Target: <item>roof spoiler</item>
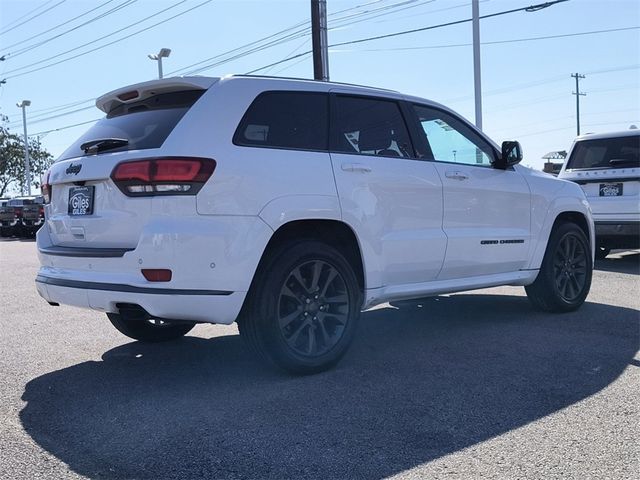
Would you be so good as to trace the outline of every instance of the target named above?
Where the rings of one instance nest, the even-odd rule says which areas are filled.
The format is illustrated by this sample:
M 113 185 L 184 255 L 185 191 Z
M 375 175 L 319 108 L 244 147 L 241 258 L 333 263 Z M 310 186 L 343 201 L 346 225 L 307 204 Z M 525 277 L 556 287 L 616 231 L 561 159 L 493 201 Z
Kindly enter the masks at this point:
M 172 77 L 135 84 L 115 90 L 103 95 L 96 99 L 96 107 L 106 113 L 108 113 L 116 107 L 124 104 L 137 102 L 158 94 L 190 90 L 206 90 L 219 80 L 219 78 L 194 76 L 192 77 Z

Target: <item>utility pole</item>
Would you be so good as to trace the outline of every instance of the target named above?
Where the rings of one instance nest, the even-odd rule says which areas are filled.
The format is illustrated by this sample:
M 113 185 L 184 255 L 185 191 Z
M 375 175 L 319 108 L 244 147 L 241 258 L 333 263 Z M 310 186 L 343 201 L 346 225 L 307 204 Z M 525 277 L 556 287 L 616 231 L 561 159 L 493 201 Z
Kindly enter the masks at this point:
M 26 187 L 22 189 L 23 196 L 25 193 L 25 189 L 27 195 L 31 196 L 31 184 L 30 163 L 28 147 L 27 127 L 26 120 L 26 107 L 30 106 L 31 104 L 30 100 L 24 100 L 21 102 L 16 104 L 16 106 L 22 109 L 23 123 L 24 138 L 25 160 L 25 183 Z
M 573 95 L 576 95 L 576 113 L 577 131 L 577 135 L 580 136 L 580 102 L 579 100 L 580 96 L 586 96 L 586 93 L 580 92 L 579 85 L 579 80 L 585 78 L 585 76 L 577 73 L 571 75 L 572 78 L 575 78 L 576 88 L 575 92 L 572 92 Z
M 326 0 L 311 0 L 312 47 L 313 51 L 314 80 L 329 81 L 328 46 L 327 31 L 327 17 Z
M 474 76 L 475 109 L 475 124 L 478 129 L 482 130 L 482 105 L 481 74 L 480 43 L 480 29 L 479 6 L 479 0 L 472 0 L 472 26 L 473 48 Z

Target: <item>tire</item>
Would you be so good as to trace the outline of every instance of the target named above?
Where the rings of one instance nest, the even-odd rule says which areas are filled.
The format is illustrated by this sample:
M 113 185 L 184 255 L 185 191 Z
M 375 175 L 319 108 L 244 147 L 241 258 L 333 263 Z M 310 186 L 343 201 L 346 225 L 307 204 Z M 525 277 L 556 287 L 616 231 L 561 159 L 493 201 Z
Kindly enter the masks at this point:
M 362 300 L 361 291 L 353 268 L 340 252 L 327 244 L 312 240 L 303 240 L 298 242 L 283 244 L 270 253 L 260 264 L 238 322 L 241 335 L 258 356 L 289 372 L 299 374 L 310 374 L 327 370 L 337 363 L 351 344 L 359 318 Z
M 134 319 L 136 320 L 125 319 L 122 315 L 113 313 L 107 313 L 109 320 L 116 329 L 126 336 L 139 341 L 153 343 L 174 340 L 186 335 L 196 324 L 192 322 L 179 322 L 173 323 L 164 321 L 160 324 L 153 322 L 159 322 L 156 320 L 150 320 Z
M 540 310 L 551 312 L 567 312 L 576 310 L 583 304 L 589 292 L 592 276 L 593 263 L 589 242 L 581 229 L 575 223 L 563 223 L 556 227 L 550 237 L 538 276 L 533 284 L 525 287 L 527 295 L 534 307 Z
M 607 247 L 601 246 L 597 246 L 595 250 L 595 257 L 597 260 L 601 260 L 605 258 L 610 253 L 611 249 Z

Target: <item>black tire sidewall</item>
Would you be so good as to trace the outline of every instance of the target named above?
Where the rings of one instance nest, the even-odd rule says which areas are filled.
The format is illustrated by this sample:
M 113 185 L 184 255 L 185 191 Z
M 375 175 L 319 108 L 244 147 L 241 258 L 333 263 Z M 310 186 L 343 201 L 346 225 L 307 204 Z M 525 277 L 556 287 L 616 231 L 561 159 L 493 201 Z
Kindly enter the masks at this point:
M 324 370 L 332 366 L 343 356 L 353 339 L 359 317 L 362 297 L 356 276 L 351 266 L 341 253 L 332 247 L 320 242 L 308 240 L 286 245 L 279 249 L 263 267 L 253 298 L 252 320 L 258 322 L 258 340 L 262 345 L 266 354 L 276 365 L 295 373 L 312 373 Z M 299 355 L 288 346 L 278 324 L 277 311 L 281 287 L 296 266 L 312 260 L 321 260 L 333 266 L 343 278 L 349 299 L 349 314 L 344 333 L 338 343 L 327 352 L 316 357 L 307 357 Z
M 556 310 L 565 311 L 570 311 L 574 310 L 583 304 L 589 292 L 592 278 L 593 262 L 592 253 L 587 239 L 584 233 L 576 224 L 570 223 L 565 223 L 556 228 L 552 234 L 549 241 L 549 245 L 545 254 L 540 274 L 542 275 L 547 288 L 545 293 L 550 296 Z M 557 287 L 553 263 L 556 252 L 562 240 L 568 235 L 572 235 L 576 237 L 584 249 L 586 256 L 586 275 L 583 290 L 577 298 L 571 301 L 566 300 L 560 293 Z

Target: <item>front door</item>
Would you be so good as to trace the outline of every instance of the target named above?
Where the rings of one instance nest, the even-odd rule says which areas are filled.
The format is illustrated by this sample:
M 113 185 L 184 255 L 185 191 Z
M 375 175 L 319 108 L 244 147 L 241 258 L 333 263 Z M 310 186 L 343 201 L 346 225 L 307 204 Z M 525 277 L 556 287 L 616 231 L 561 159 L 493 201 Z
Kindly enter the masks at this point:
M 426 144 L 426 156 L 432 159 L 443 183 L 444 210 L 443 227 L 448 239 L 448 244 L 444 264 L 437 279 L 444 280 L 510 272 L 524 268 L 527 262 L 530 245 L 530 219 L 531 197 L 528 185 L 516 167 L 505 170 L 493 168 L 491 164 L 497 154 L 492 146 L 461 119 L 447 112 L 432 107 L 413 105 L 420 126 L 418 130 Z

